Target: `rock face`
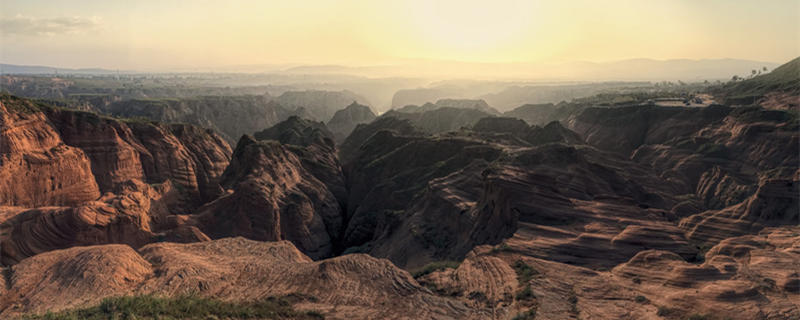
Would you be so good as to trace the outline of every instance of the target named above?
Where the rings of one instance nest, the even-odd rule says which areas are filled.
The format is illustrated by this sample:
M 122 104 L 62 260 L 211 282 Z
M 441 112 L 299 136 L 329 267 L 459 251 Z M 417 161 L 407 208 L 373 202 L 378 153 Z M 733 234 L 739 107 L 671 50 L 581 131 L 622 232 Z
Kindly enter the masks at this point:
M 100 193 L 92 172 L 89 158 L 83 150 L 65 144 L 58 132 L 49 122 L 46 116 L 31 101 L 5 95 L 0 98 L 0 172 L 0 204 L 18 206 L 75 205 L 98 198 Z
M 368 106 L 360 105 L 354 102 L 345 108 L 336 112 L 326 126 L 330 129 L 338 143 L 342 142 L 347 138 L 357 125 L 371 122 L 377 117 Z
M 590 109 L 570 121 L 570 125 L 585 137 L 587 142 L 602 148 L 629 155 L 634 161 L 651 166 L 660 172 L 661 178 L 678 184 L 685 200 L 669 210 L 678 217 L 685 217 L 680 224 L 691 240 L 710 246 L 725 238 L 755 232 L 765 226 L 786 224 L 797 215 L 797 209 L 792 207 L 800 196 L 794 191 L 798 183 L 797 164 L 800 160 L 800 137 L 797 133 L 798 120 L 784 111 L 765 110 L 760 108 L 736 108 L 714 106 L 702 109 L 690 108 L 642 107 L 634 110 Z M 638 123 L 634 126 L 621 124 L 629 122 Z M 608 141 L 619 141 L 615 145 Z
M 316 123 L 294 117 L 269 129 L 259 132 L 256 136 L 267 141 L 258 141 L 248 136 L 243 137 L 238 144 L 230 164 L 222 177 L 222 186 L 233 191 L 199 209 L 203 230 L 214 238 L 236 235 L 263 241 L 289 240 L 295 243 L 300 250 L 315 259 L 327 257 L 333 253 L 342 229 L 342 221 L 340 201 L 344 196 L 344 181 L 331 136 L 322 123 Z
M 175 124 L 165 125 L 147 122 L 126 122 L 100 117 L 94 114 L 52 109 L 48 109 L 47 114 L 49 119 L 59 129 L 60 134 L 68 145 L 76 146 L 87 153 L 92 162 L 92 169 L 102 192 L 110 192 L 118 185 L 132 179 L 137 179 L 152 183 L 160 183 L 170 179 L 186 190 L 195 203 L 214 198 L 222 192 L 218 185 L 219 177 L 230 159 L 231 150 L 227 143 L 212 131 L 188 125 Z
M 2 263 L 8 265 L 39 253 L 72 246 L 108 243 L 124 243 L 136 247 L 161 239 L 176 241 L 196 241 L 208 238 L 197 229 L 187 226 L 173 213 L 191 209 L 222 194 L 219 179 L 230 158 L 230 148 L 221 137 L 208 130 L 185 125 L 166 125 L 144 122 L 126 122 L 98 116 L 92 113 L 60 109 L 11 96 L 1 96 L 0 101 L 0 117 L 3 121 L 2 140 L 3 160 L 0 164 L 0 179 L 4 179 L 0 192 L 1 206 L 2 225 Z
M 41 312 L 99 303 L 103 297 L 127 294 L 141 294 L 176 295 L 194 293 L 206 297 L 249 301 L 269 296 L 293 295 L 312 298 L 295 306 L 299 309 L 317 310 L 334 319 L 357 318 L 391 318 L 476 319 L 488 317 L 487 313 L 472 310 L 457 301 L 435 295 L 420 285 L 406 272 L 386 261 L 363 255 L 348 255 L 314 263 L 287 241 L 271 242 L 257 242 L 237 237 L 193 244 L 160 243 L 148 245 L 136 251 L 125 245 L 113 245 L 78 247 L 46 253 L 25 260 L 10 270 L 4 297 L 0 302 L 0 313 L 4 318 L 26 312 Z

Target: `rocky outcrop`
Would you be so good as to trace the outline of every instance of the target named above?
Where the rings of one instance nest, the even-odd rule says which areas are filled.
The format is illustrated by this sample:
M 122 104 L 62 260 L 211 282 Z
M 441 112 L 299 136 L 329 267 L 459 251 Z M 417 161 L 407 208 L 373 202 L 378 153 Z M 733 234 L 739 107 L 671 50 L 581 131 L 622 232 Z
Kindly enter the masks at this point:
M 58 131 L 40 110 L 39 106 L 30 101 L 3 94 L 0 98 L 0 158 L 0 205 L 22 206 L 75 205 L 97 199 L 100 195 L 99 189 L 92 173 L 90 160 L 84 151 L 79 148 L 65 144 Z
M 327 126 L 333 134 L 337 143 L 342 143 L 359 124 L 368 123 L 374 120 L 376 116 L 369 107 L 355 103 L 353 103 L 345 108 L 336 112 L 327 124 Z
M 681 226 L 693 241 L 710 245 L 729 237 L 755 232 L 767 225 L 791 224 L 790 219 L 797 214 L 790 206 L 797 201 L 797 196 L 784 191 L 795 189 L 797 164 L 800 160 L 800 137 L 797 133 L 798 120 L 787 112 L 757 108 L 734 108 L 718 106 L 703 108 L 669 108 L 648 106 L 619 109 L 588 109 L 570 122 L 590 143 L 602 148 L 631 155 L 632 160 L 652 167 L 659 172 L 662 179 L 673 182 L 680 186 L 678 194 L 686 194 L 683 201 L 670 210 L 682 219 Z M 776 194 L 769 196 L 760 190 L 770 190 Z M 762 210 L 761 203 L 769 203 Z M 635 124 L 622 126 L 623 122 Z M 610 141 L 620 141 L 616 145 Z
M 609 153 L 600 152 L 590 147 L 546 144 L 539 147 L 514 150 L 490 164 L 474 164 L 448 176 L 428 182 L 425 193 L 405 212 L 405 218 L 398 228 L 388 236 L 375 242 L 372 253 L 389 258 L 399 265 L 414 268 L 433 260 L 459 259 L 476 245 L 501 243 L 504 239 L 512 250 L 519 250 L 528 256 L 596 268 L 606 268 L 617 264 L 648 248 L 664 248 L 688 258 L 693 258 L 696 252 L 670 220 L 674 220 L 665 210 L 674 206 L 673 189 L 643 167 Z
M 477 141 L 460 138 L 430 138 L 398 135 L 390 131 L 379 131 L 361 146 L 360 153 L 348 166 L 348 186 L 347 217 L 349 221 L 345 235 L 345 247 L 362 245 L 382 234 L 382 228 L 389 227 L 403 220 L 405 210 L 416 201 L 432 179 L 442 177 L 461 169 L 476 160 L 492 161 L 500 155 L 502 149 Z
M 231 151 L 227 143 L 213 131 L 183 124 L 172 124 L 168 125 L 143 121 L 130 121 L 126 122 L 89 113 L 50 108 L 44 108 L 43 112 L 55 127 L 66 144 L 80 148 L 89 156 L 93 173 L 102 192 L 110 192 L 120 184 L 132 179 L 136 179 L 151 183 L 160 183 L 170 179 L 186 191 L 189 202 L 195 205 L 216 198 L 222 191 L 218 185 L 218 180 L 229 160 Z
M 316 259 L 329 256 L 334 252 L 334 242 L 338 239 L 342 223 L 341 210 L 335 194 L 325 186 L 327 182 L 320 181 L 314 174 L 315 168 L 303 163 L 307 161 L 322 165 L 322 161 L 318 162 L 314 159 L 304 159 L 301 153 L 296 153 L 291 150 L 291 145 L 285 145 L 277 141 L 257 141 L 246 135 L 239 142 L 233 155 L 231 162 L 222 177 L 222 186 L 233 191 L 199 209 L 201 228 L 213 238 L 237 235 L 252 239 L 266 241 L 289 240 L 295 243 L 301 251 Z M 287 134 L 291 141 L 297 137 Z M 331 148 L 333 142 L 328 138 Z M 330 149 L 331 155 L 336 152 Z
M 0 166 L 0 178 L 6 179 L 0 190 L 2 225 L 2 264 L 8 265 L 42 252 L 74 246 L 108 243 L 124 243 L 136 247 L 158 240 L 196 241 L 208 238 L 198 229 L 187 225 L 189 219 L 174 216 L 173 212 L 184 213 L 222 194 L 219 179 L 230 157 L 230 149 L 223 139 L 209 130 L 186 125 L 167 125 L 145 122 L 127 122 L 99 116 L 92 113 L 62 109 L 10 96 L 0 98 L 0 112 L 4 125 L 2 137 L 3 161 Z

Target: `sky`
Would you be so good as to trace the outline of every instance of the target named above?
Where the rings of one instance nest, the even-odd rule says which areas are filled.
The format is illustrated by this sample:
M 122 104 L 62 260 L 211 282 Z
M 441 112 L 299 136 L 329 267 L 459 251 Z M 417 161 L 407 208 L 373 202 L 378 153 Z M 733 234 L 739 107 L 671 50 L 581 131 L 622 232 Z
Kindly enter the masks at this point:
M 497 63 L 522 62 L 613 61 L 638 58 L 659 59 L 708 59 L 729 58 L 783 63 L 800 55 L 800 0 L 744 1 L 720 0 L 626 1 L 407 0 L 403 1 L 357 0 L 250 1 L 244 0 L 207 1 L 199 0 L 82 1 L 0 0 L 0 62 L 14 64 L 149 70 L 157 69 L 248 65 L 335 64 L 358 66 L 393 64 L 414 59 Z

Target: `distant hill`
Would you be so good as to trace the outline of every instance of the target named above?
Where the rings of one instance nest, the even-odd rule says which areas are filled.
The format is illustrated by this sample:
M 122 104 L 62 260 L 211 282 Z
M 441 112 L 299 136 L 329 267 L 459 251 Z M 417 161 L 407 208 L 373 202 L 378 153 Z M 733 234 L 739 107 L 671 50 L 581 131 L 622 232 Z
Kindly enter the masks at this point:
M 127 73 L 131 73 L 131 71 L 121 71 L 98 68 L 84 68 L 78 69 L 43 66 L 16 65 L 10 64 L 0 64 L 0 74 L 28 74 L 32 75 L 55 74 L 106 74 Z
M 716 94 L 722 98 L 726 104 L 742 105 L 746 105 L 759 103 L 768 107 L 788 108 L 787 104 L 794 104 L 795 108 L 800 98 L 800 56 L 782 65 L 770 72 L 752 78 L 737 82 L 730 82 L 722 86 Z

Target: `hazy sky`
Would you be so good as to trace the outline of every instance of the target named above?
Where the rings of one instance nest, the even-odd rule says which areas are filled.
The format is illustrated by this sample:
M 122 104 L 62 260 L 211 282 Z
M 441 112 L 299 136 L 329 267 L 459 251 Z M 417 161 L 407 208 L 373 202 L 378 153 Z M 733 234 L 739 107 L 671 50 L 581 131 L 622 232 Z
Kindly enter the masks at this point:
M 608 61 L 635 58 L 669 59 L 734 58 L 784 63 L 800 54 L 800 0 L 740 1 L 622 1 L 396 0 L 392 1 L 364 0 L 204 1 L 200 0 L 80 1 L 0 0 L 0 62 L 68 67 L 97 67 L 131 69 L 290 63 L 367 65 L 393 63 L 403 59 L 432 59 L 489 62 Z

